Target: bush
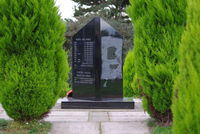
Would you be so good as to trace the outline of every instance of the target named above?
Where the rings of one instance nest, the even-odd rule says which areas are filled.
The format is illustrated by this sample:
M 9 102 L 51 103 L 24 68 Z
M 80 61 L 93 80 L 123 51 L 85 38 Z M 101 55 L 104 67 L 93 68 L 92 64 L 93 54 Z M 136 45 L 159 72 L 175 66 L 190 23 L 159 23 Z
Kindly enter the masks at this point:
M 0 26 L 0 77 L 1 102 L 8 115 L 15 120 L 20 121 L 28 121 L 41 118 L 55 104 L 61 92 L 67 88 L 67 80 L 69 68 L 67 64 L 66 55 L 62 47 L 64 40 L 64 35 L 65 29 L 64 24 L 60 19 L 57 8 L 54 5 L 54 0 L 14 0 L 16 1 L 8 0 L 0 0 Z
M 180 53 L 179 70 L 180 74 L 177 77 L 174 88 L 174 95 L 172 108 L 173 114 L 173 133 L 176 134 L 199 134 L 200 132 L 200 99 L 199 101 L 200 93 L 200 37 L 200 1 L 198 0 L 188 0 L 187 19 L 187 24 L 186 29 L 182 37 L 182 40 L 180 48 Z
M 68 65 L 68 61 L 69 57 L 68 59 L 69 51 L 65 51 L 64 49 L 65 56 L 63 58 L 65 59 L 62 59 L 64 64 L 66 65 L 64 65 L 62 71 L 63 69 L 63 75 L 64 75 L 63 79 L 64 77 L 63 82 L 63 87 L 60 88 L 61 90 L 59 94 L 60 99 L 61 98 L 66 97 L 67 93 L 67 92 L 71 90 L 70 85 L 70 80 L 69 82 L 70 78 L 70 73 L 71 69 L 69 63 Z
M 125 62 L 123 68 L 123 91 L 124 97 L 140 97 L 141 95 L 141 91 L 142 91 L 138 86 L 138 79 L 136 73 L 135 75 L 134 62 L 135 60 L 134 55 L 134 51 L 132 50 L 130 51 L 129 51 L 125 59 Z
M 144 108 L 152 117 L 156 119 L 160 122 L 170 122 L 172 117 L 170 107 L 171 107 L 172 85 L 173 87 L 175 77 L 178 72 L 177 59 L 178 56 L 177 53 L 182 32 L 184 30 L 185 20 L 186 19 L 185 14 L 186 0 L 164 0 L 130 0 L 131 5 L 127 10 L 129 15 L 131 18 L 134 25 L 135 30 L 134 45 L 134 51 L 135 63 L 135 70 L 138 78 L 140 78 L 140 83 L 143 89 L 143 104 Z
M 134 96 L 137 97 L 141 98 L 143 95 L 143 88 L 141 84 L 141 81 L 136 72 L 135 72 L 132 83 L 131 84 L 132 90 L 133 88 Z
M 133 92 L 133 88 L 132 90 L 131 83 L 132 83 L 135 71 L 134 68 L 134 59 L 133 50 L 131 51 L 129 51 L 125 59 L 124 65 L 123 68 L 123 93 L 124 95 L 122 96 L 129 97 L 133 97 L 134 93 Z

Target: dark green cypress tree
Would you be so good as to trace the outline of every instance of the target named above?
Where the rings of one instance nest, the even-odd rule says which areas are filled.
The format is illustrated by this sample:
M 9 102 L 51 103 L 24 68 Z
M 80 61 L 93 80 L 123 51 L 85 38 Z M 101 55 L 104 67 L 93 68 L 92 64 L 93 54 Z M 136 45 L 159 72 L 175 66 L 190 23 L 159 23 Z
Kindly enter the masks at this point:
M 15 120 L 20 121 L 29 121 L 40 118 L 52 108 L 62 91 L 66 89 L 68 85 L 66 82 L 67 81 L 69 68 L 67 62 L 66 54 L 62 47 L 64 40 L 65 25 L 61 20 L 58 14 L 58 10 L 54 5 L 54 0 L 0 0 L 0 72 L 0 84 L 1 102 L 8 115 Z
M 176 134 L 200 134 L 200 99 L 199 101 L 200 95 L 200 1 L 198 0 L 188 0 L 187 17 L 187 24 L 186 29 L 182 37 L 182 41 L 180 47 L 180 51 L 179 70 L 180 74 L 179 74 L 175 83 L 174 90 L 174 95 L 172 108 L 173 114 L 173 133 Z
M 137 74 L 140 79 L 140 83 L 143 89 L 143 105 L 146 111 L 154 118 L 158 121 L 163 123 L 170 122 L 172 118 L 171 110 L 170 108 L 172 103 L 171 99 L 172 95 L 172 91 L 175 77 L 178 72 L 178 67 L 177 63 L 179 42 L 180 42 L 181 36 L 184 29 L 186 19 L 185 14 L 186 0 L 130 0 L 131 5 L 128 9 L 129 16 L 130 16 L 134 25 L 134 29 L 135 33 L 134 38 L 134 45 L 135 69 Z

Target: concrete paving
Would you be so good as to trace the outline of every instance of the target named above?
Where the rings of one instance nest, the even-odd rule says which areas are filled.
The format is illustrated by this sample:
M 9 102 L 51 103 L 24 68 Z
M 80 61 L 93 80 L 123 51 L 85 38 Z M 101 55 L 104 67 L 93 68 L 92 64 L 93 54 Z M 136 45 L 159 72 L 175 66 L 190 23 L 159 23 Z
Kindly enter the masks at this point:
M 100 134 L 99 124 L 95 122 L 69 122 L 61 123 L 55 122 L 53 123 L 53 127 L 51 133 L 52 134 Z
M 54 123 L 51 132 L 48 133 L 51 134 L 150 134 L 149 129 L 147 125 L 147 122 L 150 118 L 148 114 L 143 111 L 141 104 L 141 100 L 137 99 L 135 101 L 135 109 L 62 109 L 60 108 L 61 104 L 61 100 L 58 100 L 57 104 L 55 106 L 44 120 L 47 121 Z M 9 119 L 10 119 L 6 114 L 6 113 L 0 105 L 0 118 Z
M 96 111 L 98 112 L 91 112 L 89 113 L 89 117 L 88 121 L 91 122 L 101 122 L 110 121 L 109 117 L 108 112 L 100 112 Z
M 146 125 L 146 122 L 140 123 L 142 122 L 103 122 L 102 124 L 101 122 L 102 134 L 149 134 L 149 131 Z

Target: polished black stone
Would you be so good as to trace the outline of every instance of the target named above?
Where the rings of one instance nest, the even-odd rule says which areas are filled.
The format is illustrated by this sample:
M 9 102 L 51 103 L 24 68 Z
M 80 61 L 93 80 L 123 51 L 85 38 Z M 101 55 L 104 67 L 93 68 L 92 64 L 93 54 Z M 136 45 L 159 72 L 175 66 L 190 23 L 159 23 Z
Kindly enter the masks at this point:
M 99 17 L 96 17 L 93 19 L 74 35 L 72 39 L 72 87 L 73 93 L 72 98 L 67 100 L 63 100 L 61 104 L 61 108 L 70 109 L 91 109 L 89 108 L 96 109 L 130 109 L 134 108 L 134 104 L 133 100 L 123 99 L 123 91 L 122 68 L 122 46 L 123 42 L 122 38 L 118 32 L 112 27 Z
M 134 102 L 131 100 L 124 98 L 126 99 L 117 98 L 113 99 L 113 98 L 102 99 L 101 101 L 85 100 L 82 100 L 70 98 L 65 100 L 61 102 L 61 108 L 66 109 L 134 109 Z
M 101 100 L 105 98 L 122 98 L 123 94 L 122 71 L 122 46 L 123 42 L 122 38 L 118 32 L 112 27 L 99 17 L 95 17 L 79 31 L 73 36 L 72 41 L 72 57 L 73 61 L 72 66 L 72 80 L 73 98 L 85 99 L 88 100 Z

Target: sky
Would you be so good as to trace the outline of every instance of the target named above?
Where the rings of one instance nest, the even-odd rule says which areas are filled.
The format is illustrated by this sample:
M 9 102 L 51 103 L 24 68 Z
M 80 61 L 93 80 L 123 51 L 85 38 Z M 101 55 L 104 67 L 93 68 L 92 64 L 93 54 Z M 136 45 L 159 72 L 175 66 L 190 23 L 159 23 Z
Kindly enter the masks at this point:
M 61 15 L 62 19 L 67 18 L 73 19 L 73 15 L 74 11 L 73 12 L 74 6 L 77 4 L 75 3 L 71 0 L 55 0 L 56 4 L 56 6 L 60 7 L 59 8 L 59 12 Z

